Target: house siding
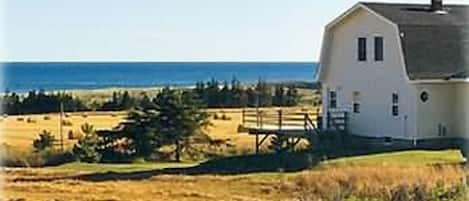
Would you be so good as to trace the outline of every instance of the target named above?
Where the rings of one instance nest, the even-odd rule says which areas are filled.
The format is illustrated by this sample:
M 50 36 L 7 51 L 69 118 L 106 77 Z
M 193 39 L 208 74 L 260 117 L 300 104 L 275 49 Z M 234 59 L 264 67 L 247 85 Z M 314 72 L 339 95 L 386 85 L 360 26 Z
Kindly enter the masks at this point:
M 455 112 L 457 99 L 456 96 L 456 85 L 449 83 L 440 83 L 438 84 L 417 84 L 418 92 L 418 124 L 418 137 L 422 139 L 445 137 L 454 137 L 458 136 L 458 132 L 456 128 L 457 124 L 455 121 L 457 118 Z M 427 92 L 428 96 L 428 100 L 424 103 L 420 98 L 420 93 Z M 446 129 L 446 135 L 443 135 L 442 131 L 443 127 Z
M 349 130 L 352 134 L 369 137 L 388 137 L 408 139 L 414 139 L 417 135 L 417 103 L 416 98 L 417 90 L 415 85 L 410 85 L 407 79 L 400 47 L 399 32 L 395 26 L 363 8 L 359 8 L 326 31 L 325 41 L 323 47 L 324 52 L 321 61 L 320 80 L 323 85 L 323 111 L 328 111 L 328 90 L 337 90 L 338 100 L 338 110 L 344 110 L 350 112 Z M 374 61 L 374 36 L 384 37 L 384 61 Z M 367 37 L 367 62 L 358 61 L 358 50 L 357 41 L 359 37 Z M 352 113 L 352 99 L 354 91 L 359 91 L 361 96 L 359 114 Z M 392 93 L 399 93 L 399 116 L 392 116 Z

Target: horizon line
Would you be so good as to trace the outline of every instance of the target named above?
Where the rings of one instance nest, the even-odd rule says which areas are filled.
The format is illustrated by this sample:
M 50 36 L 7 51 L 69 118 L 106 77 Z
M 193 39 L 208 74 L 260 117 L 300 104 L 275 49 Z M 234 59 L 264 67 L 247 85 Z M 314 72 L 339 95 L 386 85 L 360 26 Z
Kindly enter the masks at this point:
M 303 60 L 281 60 L 275 61 L 277 60 L 268 61 L 270 60 L 260 61 L 251 61 L 247 60 L 243 61 L 232 60 L 232 61 L 228 60 L 224 60 L 216 61 L 217 60 L 209 61 L 204 61 L 200 60 L 192 61 L 143 61 L 127 60 L 111 61 L 113 60 L 105 61 L 107 60 L 95 61 L 73 60 L 67 60 L 65 61 L 0 61 L 0 64 L 5 63 L 318 63 L 318 61 L 312 61 L 314 60 L 309 61 Z

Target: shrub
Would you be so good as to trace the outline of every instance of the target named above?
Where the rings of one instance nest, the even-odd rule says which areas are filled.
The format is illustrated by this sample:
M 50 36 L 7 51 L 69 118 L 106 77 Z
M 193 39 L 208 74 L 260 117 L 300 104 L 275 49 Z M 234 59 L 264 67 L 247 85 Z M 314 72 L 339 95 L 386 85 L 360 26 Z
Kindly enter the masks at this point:
M 74 159 L 70 152 L 65 152 L 63 153 L 58 151 L 51 148 L 46 149 L 38 152 L 30 152 L 15 150 L 10 147 L 6 146 L 2 146 L 1 150 L 3 154 L 1 161 L 1 165 L 7 167 L 37 167 L 52 166 L 64 164 L 73 161 Z
M 247 133 L 249 131 L 248 128 L 244 127 L 243 125 L 239 124 L 237 128 L 237 132 L 240 133 Z
M 42 151 L 46 149 L 46 148 L 50 148 L 52 147 L 54 142 L 55 142 L 55 138 L 49 131 L 43 130 L 42 133 L 39 134 L 39 138 L 34 140 L 33 142 L 33 146 L 36 151 Z
M 216 112 L 213 116 L 214 121 L 215 120 L 218 120 L 220 118 Z

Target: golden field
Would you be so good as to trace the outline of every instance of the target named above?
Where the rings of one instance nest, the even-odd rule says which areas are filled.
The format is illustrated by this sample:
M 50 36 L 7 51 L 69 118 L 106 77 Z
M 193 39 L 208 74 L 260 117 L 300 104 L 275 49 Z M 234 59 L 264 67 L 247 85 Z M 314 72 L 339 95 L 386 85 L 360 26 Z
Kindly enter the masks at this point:
M 1 134 L 0 143 L 5 144 L 14 149 L 25 151 L 32 149 L 32 141 L 37 138 L 39 133 L 44 130 L 50 131 L 58 139 L 60 139 L 59 124 L 59 114 L 42 114 L 26 115 L 6 116 L 2 118 L 0 122 Z M 254 146 L 254 137 L 250 136 L 245 133 L 238 133 L 238 127 L 242 122 L 242 109 L 208 109 L 207 112 L 211 115 L 210 122 L 213 124 L 204 129 L 209 136 L 215 139 L 229 140 L 229 143 L 235 146 L 237 150 L 246 151 L 253 150 Z M 80 129 L 81 125 L 88 123 L 94 126 L 98 130 L 111 129 L 116 126 L 127 117 L 125 112 L 79 112 L 75 113 L 68 113 L 62 118 L 72 124 L 68 126 L 63 126 L 64 141 L 67 147 L 71 147 L 77 141 L 68 139 L 69 133 L 80 134 Z M 300 111 L 306 109 L 303 107 L 296 107 L 292 108 L 283 108 L 292 111 Z M 280 108 L 265 108 L 262 110 L 275 111 Z M 221 119 L 222 116 L 226 116 L 225 120 Z M 216 115 L 220 117 L 216 119 L 214 117 Z
M 461 158 L 456 151 L 436 152 L 418 152 L 403 152 L 335 160 L 306 171 L 291 173 L 272 172 L 232 175 L 220 175 L 206 174 L 202 175 L 162 174 L 154 171 L 163 168 L 180 166 L 192 164 L 167 164 L 91 165 L 75 163 L 62 166 L 38 169 L 7 169 L 2 172 L 5 179 L 4 192 L 5 200 L 46 200 L 69 201 L 88 200 L 92 201 L 105 200 L 123 201 L 128 200 L 196 201 L 200 200 L 209 201 L 233 200 L 246 201 L 272 201 L 317 200 L 321 198 L 330 198 L 347 195 L 359 198 L 376 196 L 386 198 L 396 193 L 396 189 L 403 188 L 411 190 L 416 189 L 427 192 L 434 188 L 445 189 L 463 185 L 465 181 L 465 174 L 459 164 Z M 94 179 L 102 177 L 96 173 L 105 173 L 112 170 L 114 176 L 101 180 L 94 180 L 86 174 L 94 175 Z M 129 178 L 120 178 L 121 174 L 133 175 Z

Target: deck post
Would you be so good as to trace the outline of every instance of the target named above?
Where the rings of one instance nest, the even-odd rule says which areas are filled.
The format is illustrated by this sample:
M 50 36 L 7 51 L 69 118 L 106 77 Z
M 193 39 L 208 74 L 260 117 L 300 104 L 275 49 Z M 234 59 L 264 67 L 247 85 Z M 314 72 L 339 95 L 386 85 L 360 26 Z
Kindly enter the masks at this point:
M 245 126 L 245 118 L 246 112 L 244 107 L 242 110 L 242 125 Z
M 256 138 L 255 142 L 256 140 L 255 144 L 256 142 L 255 153 L 258 154 L 259 152 L 259 134 L 256 133 Z
M 325 129 L 330 129 L 331 125 L 331 114 L 328 110 L 327 115 L 327 120 L 326 118 L 327 123 L 326 121 L 327 128 Z
M 278 127 L 280 131 L 282 128 L 282 110 L 280 110 L 282 109 L 278 110 Z
M 308 119 L 309 117 L 307 113 L 305 113 L 304 116 L 304 130 L 307 131 L 308 129 Z

